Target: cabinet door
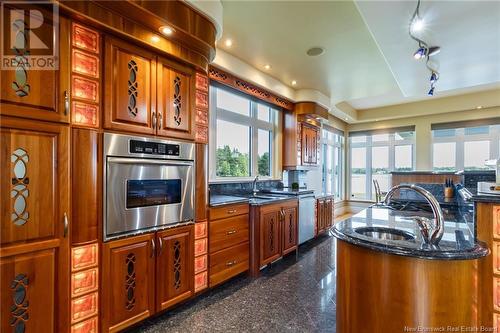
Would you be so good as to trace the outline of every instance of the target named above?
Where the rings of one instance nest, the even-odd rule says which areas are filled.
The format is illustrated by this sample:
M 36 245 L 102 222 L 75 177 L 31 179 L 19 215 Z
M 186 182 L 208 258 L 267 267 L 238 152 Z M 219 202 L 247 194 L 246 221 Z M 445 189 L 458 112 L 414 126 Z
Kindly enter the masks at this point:
M 154 313 L 154 282 L 155 248 L 153 234 L 147 234 L 105 243 L 103 247 L 102 275 L 101 288 L 102 320 L 103 332 L 116 332 L 148 317 Z
M 318 234 L 322 233 L 323 232 L 325 227 L 324 224 L 324 200 L 318 200 L 317 222 L 317 230 Z
M 310 156 L 310 146 L 309 135 L 308 130 L 310 129 L 306 126 L 302 125 L 301 136 L 301 144 L 302 150 L 301 154 L 302 160 L 302 164 L 305 165 L 309 164 Z
M 141 133 L 152 134 L 156 133 L 156 64 L 155 55 L 141 48 L 107 36 L 105 42 L 105 57 L 104 98 L 105 102 L 104 123 L 105 128 Z
M 319 131 L 315 128 L 310 128 L 309 131 L 310 150 L 309 151 L 310 154 L 309 163 L 313 164 L 317 164 L 318 162 L 318 141 Z
M 193 72 L 190 68 L 184 67 L 164 59 L 160 59 L 158 63 L 158 83 L 157 87 L 158 99 L 158 134 L 164 136 L 193 140 L 194 138 L 194 106 L 192 103 L 195 90 Z
M 298 232 L 297 217 L 297 208 L 293 207 L 291 208 L 287 208 L 283 210 L 284 214 L 283 215 L 283 255 L 284 255 L 296 249 L 297 243 Z
M 43 69 L 29 68 L 26 66 L 18 65 L 16 69 L 8 70 L 2 70 L 0 84 L 1 88 L 0 93 L 0 113 L 19 117 L 69 123 L 69 100 L 65 103 L 69 96 L 69 21 L 60 16 L 59 31 L 59 41 L 58 68 L 52 70 L 45 67 Z M 36 29 L 36 35 L 43 41 L 52 40 L 52 29 Z M 29 50 L 20 49 L 20 53 L 29 52 Z M 39 63 L 52 63 L 50 59 Z M 32 61 L 26 56 L 22 56 L 28 62 Z M 43 12 L 44 18 L 47 13 L 40 9 Z M 6 4 L 6 9 L 12 4 Z
M 0 155 L 1 228 L 0 232 L 1 290 L 2 308 L 11 312 L 11 316 L 2 316 L 2 331 L 13 331 L 12 327 L 6 328 L 4 320 L 13 324 L 15 332 L 23 332 L 22 327 L 32 327 L 31 331 L 67 331 L 69 314 L 68 300 L 69 294 L 69 262 L 68 247 L 69 223 L 69 198 L 68 128 L 62 125 L 5 117 L 0 117 L 1 128 L 0 137 L 2 144 Z
M 158 240 L 158 256 L 156 265 L 157 273 L 156 286 L 157 306 L 157 310 L 160 311 L 192 296 L 194 291 L 194 226 L 190 225 L 158 232 L 157 236 Z
M 261 213 L 260 220 L 260 266 L 265 265 L 277 259 L 281 256 L 280 222 L 281 217 L 279 209 L 273 211 L 265 212 Z

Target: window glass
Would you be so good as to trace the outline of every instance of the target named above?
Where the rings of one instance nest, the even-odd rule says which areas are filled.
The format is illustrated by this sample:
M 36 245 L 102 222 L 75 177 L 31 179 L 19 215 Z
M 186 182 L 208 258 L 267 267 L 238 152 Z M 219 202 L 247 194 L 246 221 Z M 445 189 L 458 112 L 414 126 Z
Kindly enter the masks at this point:
M 351 137 L 351 143 L 362 143 L 366 142 L 366 136 L 355 136 Z
M 404 132 L 397 132 L 394 134 L 396 142 L 397 141 L 413 139 L 414 135 L 414 132 L 412 131 L 408 131 Z
M 389 141 L 389 134 L 377 134 L 372 136 L 372 142 Z
M 433 169 L 437 171 L 455 171 L 456 167 L 456 142 L 444 142 L 442 143 L 433 143 Z
M 335 197 L 340 198 L 342 198 L 342 161 L 342 148 L 340 147 L 334 147 L 334 164 L 333 168 L 334 176 L 334 182 L 335 190 L 334 188 Z
M 472 127 L 466 128 L 464 129 L 465 135 L 470 135 L 485 134 L 489 134 L 489 126 L 482 126 L 480 127 Z
M 412 160 L 413 160 L 413 156 L 412 145 L 396 145 L 395 148 L 395 170 L 398 171 L 409 171 L 413 169 Z
M 234 94 L 223 89 L 217 89 L 217 108 L 223 109 L 229 111 L 243 115 L 248 116 L 250 115 L 250 100 L 238 95 Z
M 271 164 L 271 150 L 270 146 L 271 138 L 271 132 L 266 130 L 258 129 L 258 157 L 257 155 L 258 162 L 258 175 L 263 176 L 270 176 Z
M 270 109 L 268 106 L 261 104 L 257 104 L 257 115 L 259 120 L 267 121 L 268 122 L 272 120 L 270 118 L 271 114 Z
M 353 198 L 365 199 L 366 195 L 366 147 L 360 147 L 356 148 L 351 148 L 351 163 L 352 167 L 351 171 L 352 175 L 351 182 L 351 194 Z
M 456 130 L 454 129 L 446 129 L 444 130 L 434 130 L 433 132 L 433 136 L 436 137 L 454 137 L 456 132 Z
M 373 181 L 378 181 L 381 191 L 387 192 L 389 188 L 389 182 L 390 178 L 389 171 L 389 146 L 383 146 L 381 147 L 372 147 L 372 177 Z M 375 191 L 372 191 L 372 197 L 375 198 Z
M 219 177 L 246 177 L 250 176 L 250 127 L 221 120 L 217 120 L 217 139 L 216 162 L 216 175 Z
M 464 144 L 464 170 L 476 170 L 489 169 L 484 164 L 485 161 L 489 159 L 490 153 L 490 141 L 465 141 Z

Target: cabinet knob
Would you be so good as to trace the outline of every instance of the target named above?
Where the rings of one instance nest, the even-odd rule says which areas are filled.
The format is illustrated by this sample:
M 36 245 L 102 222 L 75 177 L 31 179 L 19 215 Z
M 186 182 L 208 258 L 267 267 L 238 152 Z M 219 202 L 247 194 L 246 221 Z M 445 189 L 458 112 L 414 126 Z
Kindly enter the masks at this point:
M 158 238 L 159 246 L 158 256 L 161 256 L 163 249 L 163 241 L 161 237 Z
M 152 127 L 155 129 L 157 129 L 157 119 L 156 112 L 152 112 Z
M 235 265 L 237 262 L 235 259 L 234 261 L 230 261 L 226 263 L 226 266 L 229 266 L 227 267 Z
M 156 129 L 161 130 L 162 126 L 163 126 L 162 121 L 162 113 L 160 112 L 158 112 L 158 118 L 159 118 L 157 126 L 159 127 Z
M 236 213 L 236 210 L 234 209 L 229 210 L 227 212 L 228 214 L 232 214 Z
M 228 230 L 226 234 L 229 235 L 235 234 L 237 231 L 235 230 L 229 230 L 229 232 Z

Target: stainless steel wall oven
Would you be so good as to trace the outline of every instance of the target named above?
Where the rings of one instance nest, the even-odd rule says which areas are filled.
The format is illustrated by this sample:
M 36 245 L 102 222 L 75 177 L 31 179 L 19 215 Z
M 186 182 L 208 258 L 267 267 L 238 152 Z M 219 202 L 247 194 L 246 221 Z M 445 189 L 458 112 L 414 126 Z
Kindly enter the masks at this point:
M 151 138 L 139 137 L 117 134 L 105 133 L 103 149 L 104 164 L 103 189 L 104 240 L 145 232 L 194 220 L 194 161 L 195 151 L 193 143 L 180 142 Z

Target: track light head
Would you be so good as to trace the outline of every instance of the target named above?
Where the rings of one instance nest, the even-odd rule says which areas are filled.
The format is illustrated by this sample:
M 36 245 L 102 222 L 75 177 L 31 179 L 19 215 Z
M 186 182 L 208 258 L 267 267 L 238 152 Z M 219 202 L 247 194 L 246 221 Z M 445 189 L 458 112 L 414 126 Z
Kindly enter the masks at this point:
M 431 46 L 433 47 L 429 47 L 428 52 L 428 56 L 432 56 L 437 55 L 440 51 L 440 47 L 438 46 Z
M 430 83 L 433 84 L 437 81 L 439 77 L 438 76 L 436 72 L 432 72 L 430 78 Z
M 434 86 L 431 86 L 431 87 L 428 93 L 428 96 L 433 96 L 434 94 Z
M 425 57 L 427 53 L 427 49 L 424 46 L 420 46 L 414 54 L 414 58 L 417 60 L 419 60 Z

